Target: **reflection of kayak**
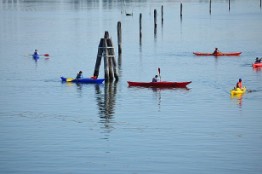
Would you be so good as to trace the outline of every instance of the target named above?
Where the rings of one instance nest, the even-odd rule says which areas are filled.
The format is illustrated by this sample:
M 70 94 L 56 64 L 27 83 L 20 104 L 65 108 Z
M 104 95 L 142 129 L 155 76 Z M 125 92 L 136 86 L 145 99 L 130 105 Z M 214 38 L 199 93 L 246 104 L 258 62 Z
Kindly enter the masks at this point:
M 254 63 L 251 65 L 255 68 L 262 67 L 262 62 L 260 63 Z
M 157 82 L 135 82 L 127 81 L 127 82 L 129 85 L 130 86 L 146 87 L 155 88 L 186 88 L 187 85 L 191 83 L 191 81 L 185 82 L 169 82 L 165 81 Z
M 216 54 L 210 53 L 197 52 L 193 52 L 194 55 L 201 56 L 238 56 L 243 52 L 230 52 L 226 53 L 220 52 Z
M 237 88 L 230 90 L 230 94 L 232 95 L 236 95 L 243 94 L 246 92 L 246 87 L 242 87 L 244 88 Z
M 78 79 L 70 78 L 61 77 L 62 82 L 68 82 L 83 83 L 92 83 L 99 84 L 104 83 L 102 82 L 106 79 L 100 79 L 86 78 L 82 78 Z

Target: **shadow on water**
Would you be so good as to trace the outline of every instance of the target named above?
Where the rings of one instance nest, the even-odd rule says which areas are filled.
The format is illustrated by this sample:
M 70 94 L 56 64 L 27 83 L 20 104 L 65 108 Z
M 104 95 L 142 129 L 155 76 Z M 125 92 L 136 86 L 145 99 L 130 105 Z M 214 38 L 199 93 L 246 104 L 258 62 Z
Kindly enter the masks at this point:
M 100 85 L 96 85 L 95 87 L 97 104 L 98 108 L 99 116 L 101 118 L 100 122 L 104 124 L 104 128 L 109 129 L 111 129 L 112 128 L 110 124 L 112 122 L 111 120 L 115 112 L 115 108 L 117 89 L 117 82 L 106 82 L 104 86 L 104 91 L 102 91 Z

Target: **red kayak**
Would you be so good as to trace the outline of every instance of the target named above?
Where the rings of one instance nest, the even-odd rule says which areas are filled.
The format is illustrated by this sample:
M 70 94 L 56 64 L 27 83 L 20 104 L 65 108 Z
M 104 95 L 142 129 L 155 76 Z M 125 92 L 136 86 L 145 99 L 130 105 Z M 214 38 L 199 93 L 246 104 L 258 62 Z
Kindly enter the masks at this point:
M 257 68 L 262 67 L 262 62 L 260 63 L 254 63 L 252 64 L 253 68 Z
M 187 88 L 185 87 L 193 81 L 183 82 L 169 82 L 165 81 L 157 82 L 135 82 L 127 81 L 127 82 L 129 85 L 130 86 L 144 87 L 155 88 Z
M 226 53 L 220 52 L 216 54 L 210 53 L 197 52 L 193 52 L 194 55 L 199 56 L 238 56 L 243 52 L 230 52 Z

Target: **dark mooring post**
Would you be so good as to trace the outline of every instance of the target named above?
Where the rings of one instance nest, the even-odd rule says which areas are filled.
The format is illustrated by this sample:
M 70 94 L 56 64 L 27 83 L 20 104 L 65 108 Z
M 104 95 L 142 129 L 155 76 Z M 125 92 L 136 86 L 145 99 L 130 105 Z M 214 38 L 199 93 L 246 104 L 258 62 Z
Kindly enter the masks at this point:
M 104 46 L 104 41 L 103 37 L 100 41 L 98 48 L 97 58 L 96 61 L 95 68 L 93 76 L 96 77 L 100 76 L 99 75 L 99 70 L 101 63 L 102 56 L 103 52 L 103 49 L 102 49 Z
M 182 17 L 182 10 L 183 6 L 181 2 L 180 4 L 180 17 Z
M 104 58 L 104 75 L 105 81 L 113 81 L 115 77 L 116 80 L 118 80 L 118 78 L 117 65 L 115 59 L 115 54 L 113 44 L 111 38 L 109 38 L 109 33 L 106 31 L 104 36 L 105 37 L 101 39 L 99 44 L 97 58 L 95 66 L 94 75 L 94 76 L 98 77 L 99 73 L 99 69 L 101 64 L 101 60 L 103 56 Z
M 117 31 L 118 45 L 118 54 L 122 54 L 122 33 L 121 24 L 120 20 L 117 24 Z
M 163 16 L 163 12 L 164 14 L 163 9 L 163 4 L 161 7 L 161 22 L 163 26 L 163 20 L 164 22 Z
M 260 1 L 260 9 L 261 7 L 261 0 Z
M 230 8 L 231 4 L 230 0 L 229 1 L 229 12 L 230 10 L 231 6 Z
M 155 8 L 154 13 L 154 34 L 158 33 L 157 32 L 157 10 Z
M 109 63 L 109 74 L 110 80 L 113 80 L 115 78 L 116 81 L 118 81 L 118 77 L 117 64 L 115 58 L 115 54 L 112 40 L 111 39 L 107 39 L 107 43 L 109 56 L 108 55 Z
M 212 4 L 211 0 L 210 0 L 209 7 L 209 12 L 211 15 L 211 4 Z
M 140 13 L 139 18 L 139 33 L 140 43 L 142 39 L 142 13 Z
M 108 81 L 109 79 L 109 67 L 108 63 L 109 64 L 108 60 L 108 56 L 107 43 L 106 33 L 105 32 L 105 36 L 103 40 L 103 49 L 102 47 L 103 51 L 104 63 L 104 75 L 105 81 Z

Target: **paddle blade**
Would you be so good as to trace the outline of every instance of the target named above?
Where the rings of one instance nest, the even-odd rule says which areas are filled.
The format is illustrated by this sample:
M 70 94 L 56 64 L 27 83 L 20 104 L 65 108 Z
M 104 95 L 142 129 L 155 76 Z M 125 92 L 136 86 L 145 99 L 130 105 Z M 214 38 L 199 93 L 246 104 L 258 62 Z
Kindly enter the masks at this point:
M 66 82 L 71 82 L 75 79 L 73 78 L 68 78 L 67 77 Z
M 43 56 L 49 57 L 49 54 L 45 53 L 47 54 L 43 54 Z
M 158 68 L 158 72 L 160 76 L 160 68 Z

